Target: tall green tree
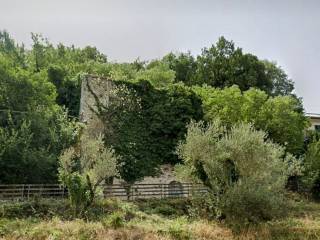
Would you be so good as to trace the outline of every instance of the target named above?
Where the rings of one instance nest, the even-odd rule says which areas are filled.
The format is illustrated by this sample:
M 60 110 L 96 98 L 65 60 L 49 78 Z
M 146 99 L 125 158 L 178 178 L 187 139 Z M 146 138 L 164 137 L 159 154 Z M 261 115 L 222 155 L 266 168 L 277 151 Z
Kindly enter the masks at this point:
M 273 84 L 273 88 L 271 93 L 273 96 L 284 95 L 291 95 L 293 90 L 294 90 L 294 84 L 292 80 L 288 78 L 288 76 L 282 68 L 278 66 L 275 62 L 272 62 L 265 60 L 262 62 L 264 63 L 267 77 L 271 80 Z
M 17 63 L 14 49 L 10 52 L 7 47 L 0 49 L 0 137 L 1 141 L 0 152 L 0 183 L 36 183 L 53 182 L 57 181 L 57 158 L 62 149 L 69 146 L 73 142 L 77 124 L 70 119 L 65 109 L 57 105 L 55 101 L 57 96 L 55 85 L 48 81 L 47 75 L 45 71 L 36 71 L 32 68 L 27 67 L 23 64 Z M 13 42 L 12 47 L 16 46 Z
M 278 143 L 286 147 L 289 152 L 296 154 L 303 154 L 304 130 L 308 125 L 308 121 L 304 114 L 302 105 L 299 99 L 293 96 L 283 96 L 271 97 L 261 90 L 251 88 L 247 91 L 242 92 L 238 86 L 234 86 L 223 89 L 219 89 L 206 86 L 207 87 L 193 87 L 194 91 L 201 97 L 206 120 L 211 121 L 218 118 L 223 122 L 223 124 L 229 127 L 238 122 L 252 123 L 257 129 L 261 129 L 267 132 L 269 137 Z
M 201 54 L 195 57 L 189 53 L 171 53 L 165 56 L 161 61 L 168 65 L 176 74 L 175 82 L 182 82 L 189 86 L 207 84 L 207 85 L 219 88 L 229 87 L 237 84 L 242 91 L 248 90 L 251 86 L 260 89 L 273 96 L 282 95 L 291 95 L 294 88 L 293 82 L 288 77 L 284 70 L 275 63 L 265 60 L 261 60 L 253 54 L 243 52 L 241 48 L 235 46 L 233 42 L 222 37 L 214 44 L 208 48 L 203 48 Z
M 189 51 L 188 53 L 182 53 L 176 54 L 170 53 L 163 58 L 162 61 L 166 63 L 169 67 L 169 68 L 175 72 L 175 82 L 182 82 L 187 85 L 189 86 L 193 85 L 197 83 L 195 80 L 195 75 L 197 67 L 196 61 Z
M 251 54 L 244 54 L 240 48 L 236 48 L 232 41 L 228 41 L 222 36 L 215 45 L 213 45 L 209 48 L 204 48 L 201 54 L 197 58 L 197 70 L 196 77 L 198 84 L 207 84 L 214 87 L 219 87 L 221 88 L 231 86 L 237 84 L 242 91 L 247 90 L 251 87 L 256 87 L 269 93 L 272 89 L 272 81 L 266 77 L 264 65 L 257 57 Z
M 175 71 L 171 70 L 168 65 L 163 63 L 159 61 L 153 61 L 148 65 L 146 69 L 141 70 L 137 72 L 135 80 L 138 81 L 145 80 L 150 82 L 154 87 L 159 88 L 164 88 L 168 87 L 175 82 Z
M 53 83 L 57 91 L 57 95 L 56 102 L 60 105 L 66 107 L 72 116 L 78 116 L 79 112 L 80 95 L 81 85 L 81 75 L 89 73 L 104 75 L 109 75 L 110 71 L 110 67 L 107 63 L 107 57 L 101 53 L 94 47 L 88 46 L 82 49 L 73 46 L 69 47 L 62 44 L 55 46 L 49 42 L 49 41 L 38 34 L 32 34 L 33 45 L 27 56 L 28 56 L 28 63 L 30 67 L 29 71 L 39 72 L 52 83 Z

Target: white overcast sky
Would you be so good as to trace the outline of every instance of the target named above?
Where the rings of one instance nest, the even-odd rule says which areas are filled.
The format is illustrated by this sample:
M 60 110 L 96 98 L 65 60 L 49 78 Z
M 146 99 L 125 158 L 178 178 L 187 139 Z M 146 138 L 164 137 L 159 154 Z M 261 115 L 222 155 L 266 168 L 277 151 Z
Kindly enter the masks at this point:
M 283 67 L 290 77 L 294 80 L 297 94 L 303 98 L 306 111 L 320 113 L 320 0 L 0 0 L 0 30 L 6 29 L 19 43 L 23 42 L 28 46 L 30 42 L 30 32 L 41 33 L 53 43 L 73 44 L 80 47 L 91 45 L 95 46 L 111 60 L 116 61 L 130 61 L 139 57 L 143 60 L 161 57 L 170 51 L 185 51 L 190 50 L 192 54 L 198 54 L 203 47 L 209 46 L 217 41 L 218 37 L 222 35 L 233 41 L 245 51 L 256 54 L 259 58 L 273 60 Z

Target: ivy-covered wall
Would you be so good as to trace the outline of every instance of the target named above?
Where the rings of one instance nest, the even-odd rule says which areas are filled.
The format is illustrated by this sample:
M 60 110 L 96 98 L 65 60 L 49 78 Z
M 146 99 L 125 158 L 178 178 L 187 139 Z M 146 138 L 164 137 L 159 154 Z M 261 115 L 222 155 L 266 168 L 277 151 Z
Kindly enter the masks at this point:
M 183 139 L 186 132 L 186 126 L 191 119 L 199 120 L 203 118 L 202 103 L 199 97 L 189 88 L 178 84 L 174 84 L 164 89 L 156 89 L 147 81 L 132 82 L 118 81 L 111 82 L 107 80 L 102 80 L 98 78 L 90 77 L 85 80 L 83 88 L 87 91 L 82 93 L 82 97 L 86 95 L 86 99 L 82 98 L 81 103 L 82 108 L 80 112 L 86 109 L 87 113 L 82 113 L 84 118 L 89 118 L 88 115 L 97 116 L 103 124 L 103 130 L 105 137 L 105 144 L 113 146 L 116 152 L 120 157 L 121 165 L 120 169 L 121 178 L 128 182 L 133 182 L 141 179 L 145 176 L 151 176 L 157 174 L 160 165 L 166 163 L 176 164 L 179 160 L 175 152 L 176 146 L 179 140 Z M 91 123 L 97 121 L 91 118 Z M 91 125 L 91 129 L 96 129 L 95 127 Z

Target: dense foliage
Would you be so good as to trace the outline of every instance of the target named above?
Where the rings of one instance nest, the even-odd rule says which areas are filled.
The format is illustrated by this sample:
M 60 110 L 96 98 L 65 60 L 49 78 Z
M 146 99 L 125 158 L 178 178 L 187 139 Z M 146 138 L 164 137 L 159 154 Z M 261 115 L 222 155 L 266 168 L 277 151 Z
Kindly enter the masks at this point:
M 77 130 L 77 125 L 74 121 L 70 121 L 66 113 L 61 110 L 52 111 L 41 109 L 38 111 L 25 113 L 22 120 L 16 122 L 14 115 L 5 115 L 8 119 L 6 126 L 0 128 L 0 183 L 44 183 L 57 182 L 57 158 L 62 150 L 67 147 L 75 141 L 75 137 Z
M 57 181 L 57 160 L 62 151 L 76 142 L 79 129 L 76 120 L 79 114 L 79 110 L 81 81 L 86 74 L 93 74 L 112 79 L 117 86 L 127 90 L 118 95 L 125 98 L 122 105 L 113 102 L 106 111 L 99 113 L 105 121 L 106 129 L 104 141 L 108 146 L 112 145 L 116 153 L 120 155 L 118 169 L 123 179 L 127 182 L 131 183 L 148 175 L 155 175 L 160 163 L 176 163 L 180 161 L 174 151 L 178 141 L 183 139 L 186 132 L 186 125 L 191 119 L 210 121 L 219 117 L 223 123 L 229 126 L 239 122 L 252 122 L 255 128 L 265 130 L 270 138 L 286 147 L 289 152 L 296 154 L 302 154 L 303 129 L 306 125 L 301 101 L 292 94 L 293 84 L 284 71 L 273 62 L 258 59 L 255 55 L 244 52 L 232 42 L 221 37 L 216 44 L 202 50 L 200 55 L 194 56 L 189 53 L 170 53 L 162 58 L 146 62 L 138 59 L 130 63 L 117 63 L 109 62 L 106 56 L 93 47 L 78 48 L 74 46 L 54 45 L 37 33 L 31 35 L 33 43 L 30 50 L 12 40 L 6 31 L 1 31 L 0 36 L 0 183 L 41 183 Z
M 206 84 L 210 86 L 220 88 L 229 87 L 233 85 L 238 85 L 241 90 L 244 91 L 252 87 L 260 89 L 271 95 L 287 95 L 291 94 L 294 87 L 292 82 L 285 73 L 276 63 L 265 60 L 259 60 L 257 56 L 248 53 L 244 53 L 241 48 L 236 47 L 233 42 L 222 37 L 214 44 L 208 48 L 204 48 L 199 56 L 194 57 L 189 53 L 183 53 L 175 54 L 171 53 L 165 56 L 162 61 L 168 64 L 170 68 L 176 72 L 176 82 L 182 81 L 187 85 L 201 85 Z
M 32 183 L 57 182 L 57 157 L 63 149 L 73 142 L 76 129 L 76 123 L 69 119 L 68 115 L 64 108 L 55 104 L 55 100 L 56 94 L 54 85 L 47 81 L 46 75 L 42 73 L 31 72 L 24 68 L 17 65 L 17 63 L 0 52 L 0 159 L 0 183 L 22 183 L 27 182 Z
M 155 175 L 160 164 L 163 163 L 169 163 L 176 164 L 178 160 L 175 150 L 178 141 L 181 140 L 186 132 L 186 125 L 192 119 L 200 120 L 203 116 L 201 104 L 201 101 L 193 91 L 181 85 L 172 85 L 166 89 L 156 89 L 147 81 L 139 81 L 138 83 L 116 82 L 110 103 L 102 109 L 98 114 L 102 118 L 105 125 L 106 144 L 114 146 L 115 151 L 120 155 L 120 174 L 123 180 L 129 183 L 132 183 L 148 175 Z
M 308 191 L 312 193 L 313 197 L 314 197 L 319 200 L 320 198 L 320 141 L 315 136 L 312 140 L 311 138 L 309 145 L 308 144 L 307 149 L 304 160 L 304 175 L 302 179 L 303 181 L 303 189 Z
M 109 62 L 106 56 L 93 47 L 78 48 L 74 46 L 54 45 L 37 33 L 31 35 L 33 43 L 30 50 L 14 42 L 6 31 L 0 31 L 0 183 L 56 183 L 59 179 L 68 189 L 70 204 L 61 201 L 62 206 L 51 201 L 53 208 L 47 206 L 36 198 L 33 203 L 19 203 L 0 206 L 0 216 L 11 218 L 27 215 L 49 218 L 55 215 L 70 221 L 71 215 L 101 222 L 104 230 L 94 231 L 100 233 L 109 228 L 121 228 L 130 223 L 130 229 L 141 221 L 144 230 L 146 224 L 163 233 L 165 228 L 156 226 L 162 217 L 167 216 L 164 222 L 169 226 L 167 231 L 173 239 L 189 239 L 193 232 L 200 230 L 202 222 L 189 229 L 190 223 L 195 217 L 216 218 L 238 226 L 266 221 L 285 216 L 288 204 L 285 190 L 295 183 L 296 189 L 307 191 L 319 198 L 320 174 L 320 134 L 314 132 L 306 137 L 305 130 L 308 126 L 301 100 L 293 93 L 294 84 L 276 63 L 261 59 L 250 53 L 246 53 L 232 42 L 222 37 L 214 44 L 195 56 L 190 53 L 170 53 L 162 58 L 149 61 L 136 60 L 130 63 Z M 156 176 L 162 163 L 176 164 L 176 173 L 185 179 L 206 185 L 209 190 L 207 194 L 193 195 L 191 199 L 168 201 L 141 201 L 134 207 L 130 203 L 120 204 L 116 201 L 97 201 L 102 182 L 111 183 L 115 177 L 120 178 L 130 200 L 131 185 L 147 176 Z M 96 106 L 91 106 L 99 118 L 79 124 L 79 109 L 82 83 L 87 79 L 97 79 L 108 82 L 105 92 L 97 91 L 97 95 L 87 86 L 96 101 Z M 7 231 L 0 222 L 0 237 Z M 50 236 L 63 236 L 63 230 L 58 235 L 54 231 Z M 206 239 L 206 233 L 195 235 Z M 282 224 L 275 232 L 283 232 Z M 174 216 L 182 216 L 174 221 Z M 108 92 L 107 99 L 102 99 Z M 22 229 L 23 235 L 28 230 Z
M 82 49 L 71 47 L 66 47 L 61 44 L 55 47 L 39 35 L 32 34 L 33 45 L 31 50 L 26 50 L 23 45 L 16 44 L 4 30 L 0 35 L 0 142 L 0 183 L 38 183 L 57 182 L 57 160 L 62 150 L 66 148 L 75 142 L 78 128 L 74 117 L 78 117 L 80 94 L 80 78 L 83 73 L 90 72 L 93 65 L 98 65 L 106 62 L 106 57 L 98 52 L 95 48 L 89 47 Z M 70 114 L 74 116 L 70 119 Z
M 206 126 L 203 122 L 197 123 L 191 123 L 188 128 L 188 131 L 185 142 L 181 142 L 178 148 L 178 152 L 184 163 L 180 168 L 179 172 L 190 176 L 206 185 L 210 190 L 209 197 L 212 198 L 213 210 L 217 217 L 226 217 L 228 221 L 235 223 L 237 222 L 243 224 L 268 220 L 282 215 L 284 209 L 283 194 L 287 178 L 289 174 L 289 161 L 283 159 L 284 155 L 284 148 L 267 140 L 265 132 L 255 130 L 250 124 L 239 124 L 232 126 L 230 130 L 226 129 L 220 122 L 216 121 L 211 123 Z M 293 164 L 294 158 L 290 157 L 290 164 Z
M 304 130 L 308 125 L 308 120 L 304 115 L 303 108 L 300 100 L 293 96 L 279 96 L 273 97 L 260 90 L 252 88 L 246 91 L 241 92 L 238 86 L 234 86 L 223 89 L 219 89 L 207 86 L 201 87 L 193 87 L 194 91 L 201 97 L 206 121 L 211 121 L 215 119 L 219 119 L 228 127 L 240 122 L 252 123 L 257 129 L 261 129 L 267 132 L 268 136 L 276 142 L 286 147 L 287 151 L 297 155 L 303 153 L 304 135 Z

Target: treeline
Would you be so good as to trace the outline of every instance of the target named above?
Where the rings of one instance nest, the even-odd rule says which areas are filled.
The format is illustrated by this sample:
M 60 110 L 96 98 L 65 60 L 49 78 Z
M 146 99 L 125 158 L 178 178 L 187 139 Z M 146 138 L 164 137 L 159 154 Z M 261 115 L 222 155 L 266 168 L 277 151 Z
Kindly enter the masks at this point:
M 62 151 L 76 143 L 80 128 L 77 122 L 79 111 L 81 81 L 86 74 L 93 74 L 113 80 L 118 86 L 123 85 L 130 92 L 125 97 L 129 100 L 133 95 L 139 99 L 139 104 L 123 110 L 123 105 L 111 106 L 116 114 L 112 118 L 108 118 L 108 111 L 98 113 L 113 127 L 113 135 L 106 132 L 105 144 L 112 145 L 114 149 L 121 157 L 120 174 L 126 181 L 131 182 L 151 174 L 155 174 L 160 164 L 165 162 L 174 163 L 180 162 L 175 150 L 178 142 L 183 139 L 187 130 L 186 125 L 193 119 L 209 122 L 219 118 L 224 125 L 231 127 L 234 123 L 243 122 L 252 123 L 255 128 L 266 131 L 270 139 L 286 147 L 286 151 L 300 157 L 307 151 L 304 142 L 304 130 L 308 124 L 300 99 L 292 93 L 294 85 L 283 70 L 275 63 L 265 60 L 261 60 L 253 54 L 245 53 L 232 42 L 222 37 L 214 45 L 203 49 L 200 55 L 194 56 L 189 53 L 170 53 L 162 58 L 147 62 L 138 59 L 130 63 L 116 63 L 108 61 L 107 57 L 94 47 L 78 48 L 74 46 L 69 47 L 62 44 L 54 45 L 40 35 L 32 34 L 32 49 L 27 49 L 15 41 L 3 30 L 0 34 L 0 183 L 44 183 L 57 181 L 57 160 Z

